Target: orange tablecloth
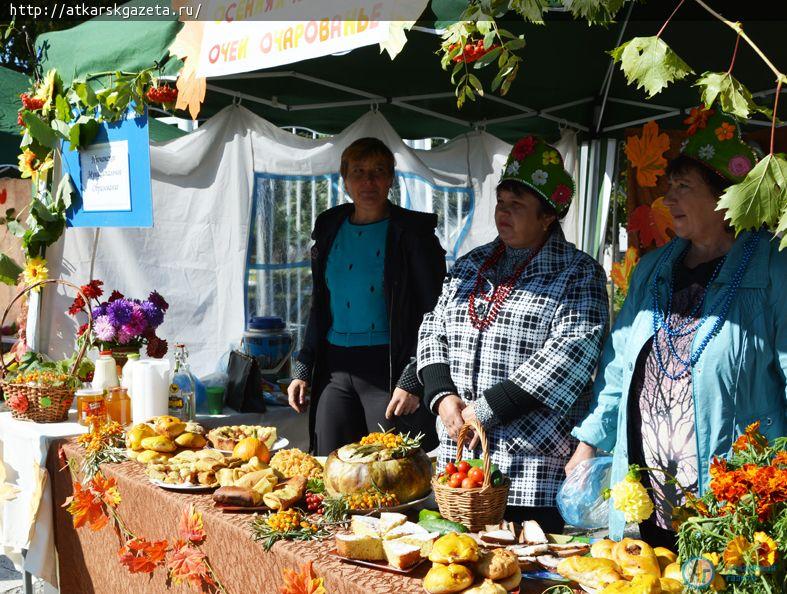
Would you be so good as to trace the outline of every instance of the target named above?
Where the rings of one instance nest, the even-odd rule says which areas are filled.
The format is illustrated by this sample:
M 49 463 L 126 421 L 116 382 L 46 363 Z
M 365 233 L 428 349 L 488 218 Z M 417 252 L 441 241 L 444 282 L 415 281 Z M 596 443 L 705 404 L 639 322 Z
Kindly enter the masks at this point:
M 431 564 L 425 563 L 409 575 L 394 574 L 344 563 L 327 553 L 333 548 L 333 540 L 301 542 L 279 542 L 268 552 L 250 538 L 250 514 L 226 514 L 214 509 L 210 494 L 189 494 L 167 491 L 152 485 L 144 474 L 144 466 L 134 462 L 104 466 L 105 475 L 116 479 L 122 501 L 118 510 L 131 532 L 151 540 L 175 540 L 180 513 L 189 503 L 202 512 L 207 539 L 202 547 L 229 594 L 280 594 L 283 568 L 299 569 L 307 561 L 312 560 L 317 575 L 324 577 L 327 593 L 334 594 L 423 594 L 422 579 Z M 86 527 L 75 531 L 70 515 L 61 505 L 72 492 L 70 473 L 66 469 L 59 472 L 58 447 L 52 447 L 47 466 L 51 474 L 55 514 L 55 540 L 59 558 L 60 588 L 64 594 L 98 593 L 104 594 L 174 592 L 188 592 L 187 587 L 174 585 L 168 590 L 165 584 L 166 572 L 159 568 L 150 579 L 148 575 L 131 574 L 119 563 L 117 553 L 121 545 L 119 538 L 109 526 L 95 533 Z M 66 458 L 81 457 L 73 438 L 62 442 Z M 523 581 L 522 594 L 541 593 L 545 584 Z

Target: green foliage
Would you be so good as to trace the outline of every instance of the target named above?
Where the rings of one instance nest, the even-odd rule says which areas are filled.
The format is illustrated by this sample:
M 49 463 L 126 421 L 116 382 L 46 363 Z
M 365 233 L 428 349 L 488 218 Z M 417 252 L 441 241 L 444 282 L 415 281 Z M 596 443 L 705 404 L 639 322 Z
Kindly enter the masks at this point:
M 586 20 L 590 26 L 598 24 L 606 25 L 612 23 L 616 14 L 625 5 L 625 0 L 563 0 L 564 6 L 570 10 L 574 18 Z
M 721 73 L 717 72 L 704 72 L 694 85 L 701 89 L 701 96 L 703 104 L 707 106 L 713 105 L 717 100 L 724 111 L 742 118 L 748 118 L 750 113 L 758 112 L 771 117 L 773 113 L 771 109 L 756 104 L 749 90 L 728 72 Z
M 725 218 L 731 221 L 737 231 L 760 228 L 763 224 L 775 230 L 781 218 L 783 225 L 787 212 L 787 157 L 783 154 L 770 154 L 765 157 L 751 170 L 743 181 L 729 187 L 719 200 L 718 209 L 727 209 Z M 786 245 L 782 240 L 782 248 Z
M 17 279 L 23 270 L 14 260 L 4 253 L 0 253 L 0 282 L 12 286 L 16 286 L 17 282 Z
M 672 82 L 681 79 L 694 72 L 662 39 L 655 37 L 636 37 L 614 49 L 610 53 L 616 62 L 619 62 L 629 84 L 637 83 L 637 88 L 643 88 L 650 98 L 657 94 Z

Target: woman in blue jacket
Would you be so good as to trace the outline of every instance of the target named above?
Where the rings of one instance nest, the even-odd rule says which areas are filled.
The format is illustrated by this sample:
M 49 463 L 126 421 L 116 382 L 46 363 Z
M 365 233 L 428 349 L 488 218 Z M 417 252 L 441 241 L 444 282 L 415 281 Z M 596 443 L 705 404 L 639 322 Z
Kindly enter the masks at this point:
M 613 452 L 612 485 L 623 479 L 630 463 L 661 469 L 678 478 L 679 485 L 700 496 L 707 490 L 711 458 L 729 454 L 734 439 L 748 424 L 760 420 L 762 432 L 771 439 L 786 434 L 787 332 L 787 251 L 779 252 L 778 240 L 764 230 L 735 234 L 725 221 L 725 210 L 716 210 L 718 199 L 728 185 L 740 182 L 756 163 L 752 150 L 741 141 L 736 121 L 716 109 L 700 112 L 680 155 L 668 168 L 670 188 L 664 199 L 673 219 L 676 239 L 642 258 L 633 274 L 628 295 L 605 346 L 590 413 L 571 433 L 581 441 L 565 470 L 569 473 L 578 462 L 594 456 L 597 449 Z M 656 509 L 653 517 L 639 525 L 643 539 L 654 545 L 675 546 L 670 511 L 682 502 L 678 489 L 660 471 L 643 474 L 643 485 L 650 487 Z M 621 513 L 611 511 L 610 535 L 621 539 L 625 522 Z

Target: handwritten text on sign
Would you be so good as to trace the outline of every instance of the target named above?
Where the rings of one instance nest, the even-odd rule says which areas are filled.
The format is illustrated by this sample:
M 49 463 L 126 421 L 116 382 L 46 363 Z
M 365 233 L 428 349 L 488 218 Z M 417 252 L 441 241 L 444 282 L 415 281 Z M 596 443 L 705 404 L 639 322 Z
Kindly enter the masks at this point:
M 131 211 L 129 172 L 128 143 L 124 140 L 89 146 L 80 152 L 80 162 L 83 192 L 82 196 L 83 208 L 86 212 L 107 211 Z

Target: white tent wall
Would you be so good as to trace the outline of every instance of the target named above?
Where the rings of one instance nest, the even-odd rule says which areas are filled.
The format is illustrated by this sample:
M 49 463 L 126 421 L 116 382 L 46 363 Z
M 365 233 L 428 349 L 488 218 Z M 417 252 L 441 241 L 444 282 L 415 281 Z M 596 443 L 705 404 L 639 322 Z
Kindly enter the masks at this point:
M 373 136 L 382 139 L 395 154 L 397 171 L 437 187 L 466 189 L 470 183 L 475 202 L 466 230 L 449 249 L 449 260 L 495 238 L 494 218 L 495 188 L 511 146 L 482 130 L 466 134 L 432 150 L 416 150 L 407 146 L 381 114 L 371 110 L 336 136 L 319 139 L 306 138 L 288 133 L 238 105 L 226 108 L 188 136 L 151 146 L 154 227 L 150 229 L 101 229 L 96 247 L 93 278 L 102 279 L 106 290 L 116 289 L 129 296 L 143 298 L 155 288 L 172 305 L 158 334 L 171 342 L 182 341 L 190 347 L 192 367 L 199 376 L 211 372 L 229 344 L 238 342 L 245 327 L 245 274 L 255 174 L 312 176 L 338 173 L 341 151 L 358 137 Z M 95 230 L 70 228 L 48 254 L 50 274 L 82 285 L 89 280 Z M 64 313 L 74 295 L 48 289 L 43 298 L 41 327 L 49 330 L 41 338 L 41 350 L 56 358 L 72 352 L 75 321 Z M 577 162 L 576 135 L 565 131 L 559 147 L 571 171 Z M 412 191 L 411 209 L 431 210 L 424 192 Z

